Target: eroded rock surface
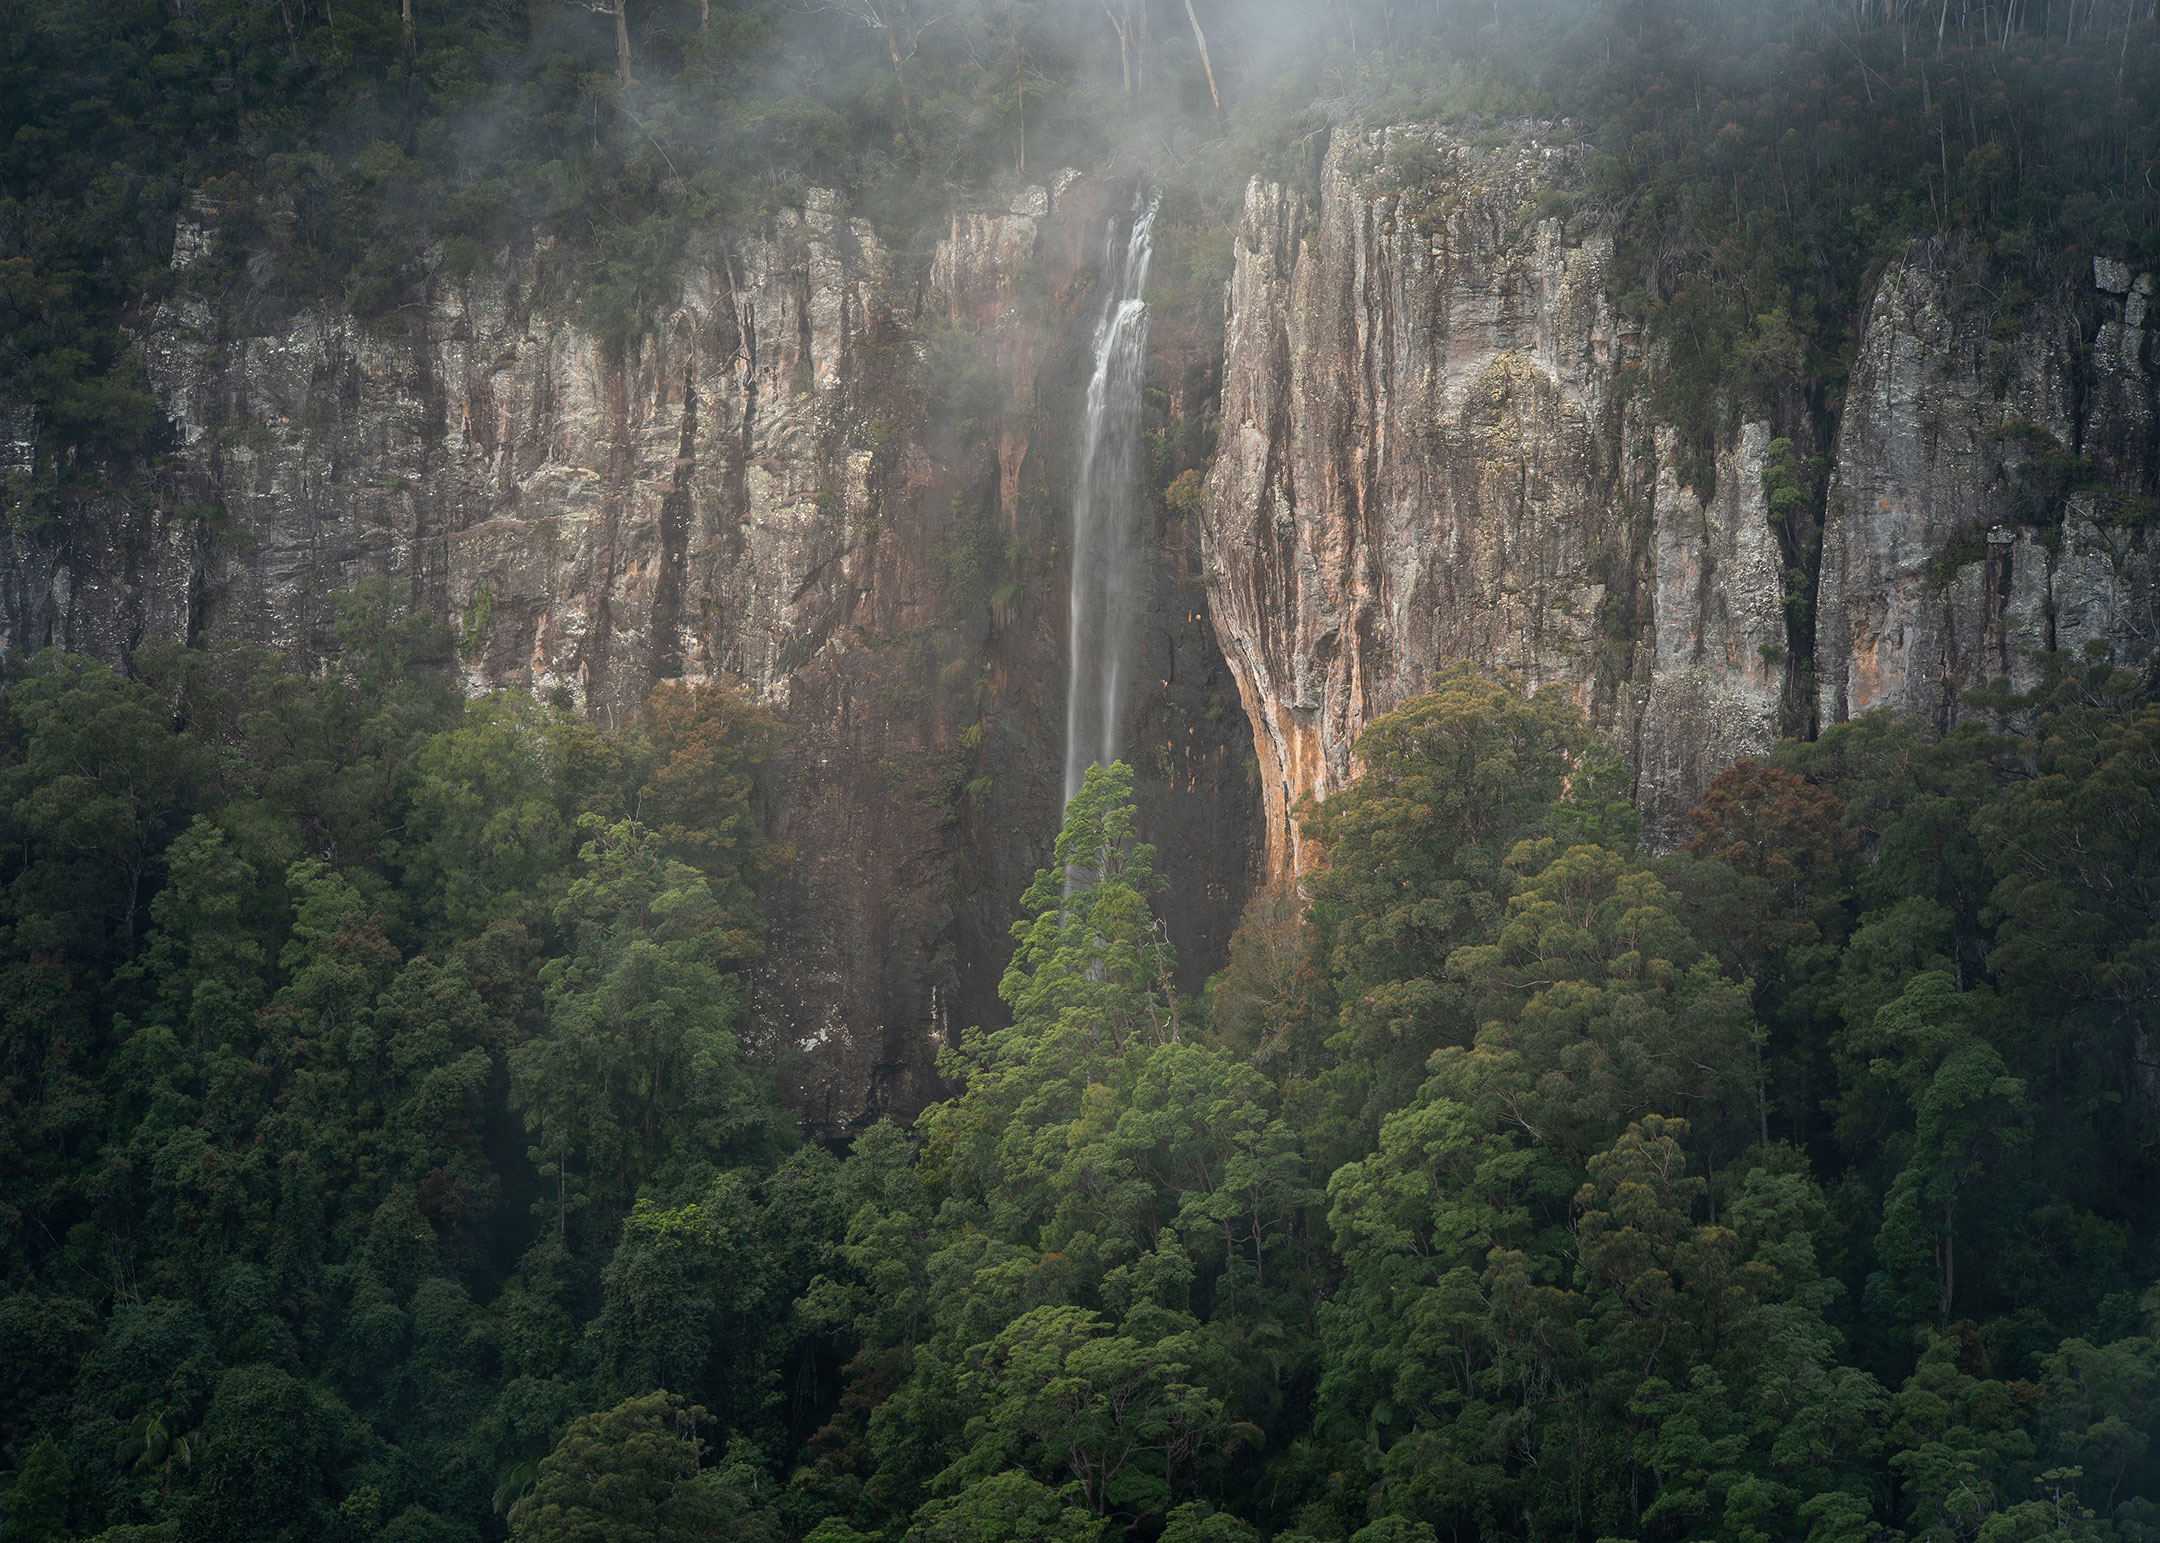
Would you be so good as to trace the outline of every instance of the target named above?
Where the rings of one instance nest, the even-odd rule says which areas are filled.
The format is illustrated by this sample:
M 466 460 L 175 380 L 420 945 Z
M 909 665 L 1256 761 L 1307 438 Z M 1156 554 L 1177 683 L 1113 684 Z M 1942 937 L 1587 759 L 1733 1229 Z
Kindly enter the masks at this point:
M 2101 644 L 2123 663 L 2143 663 L 2155 653 L 2157 581 L 2148 531 L 2123 518 L 2127 500 L 2153 491 L 2156 377 L 2149 364 L 2141 294 L 2152 282 L 2113 262 L 2095 263 L 2095 296 L 2053 296 L 2008 315 L 1976 257 L 1939 243 L 1922 243 L 1885 273 L 1868 310 L 1845 402 L 1830 485 L 1820 586 L 1817 650 L 1821 721 L 1830 724 L 1879 706 L 1912 711 L 1944 731 L 1966 711 L 1959 693 L 2001 677 L 2022 691 L 2039 681 L 2039 654 Z M 2104 488 L 2063 497 L 2044 462 L 2080 449 Z M 2081 387 L 2077 354 L 2090 338 L 2090 377 Z
M 388 573 L 460 629 L 469 688 L 525 688 L 613 724 L 633 713 L 657 679 L 738 676 L 795 731 L 773 818 L 798 861 L 767 898 L 771 951 L 753 984 L 753 1022 L 815 1132 L 840 1133 L 938 1096 L 934 1051 L 965 1023 L 992 1017 L 1015 903 L 1057 830 L 1062 711 L 1061 412 L 1092 317 L 1087 276 L 1118 191 L 1068 172 L 999 213 L 961 216 L 924 277 L 904 274 L 868 224 L 819 191 L 749 235 L 693 250 L 676 297 L 644 335 L 615 351 L 575 324 L 575 295 L 544 246 L 431 277 L 424 304 L 369 322 L 325 305 L 264 336 L 235 332 L 219 298 L 183 283 L 139 339 L 179 451 L 156 500 L 94 499 L 59 531 L 13 533 L 0 570 L 0 636 L 13 651 L 56 644 L 116 661 L 156 642 L 233 637 L 270 643 L 307 662 L 331 650 L 332 595 L 363 577 Z M 1205 850 L 1186 842 L 1184 945 L 1197 987 L 1242 904 L 1251 799 L 1241 799 L 1243 725 L 1229 722 L 1143 776 L 1142 803 L 1156 828 L 1203 835 L 1210 809 L 1227 838 Z M 1145 710 L 1202 698 L 1221 658 L 1168 557 L 1150 648 L 1162 683 Z M 991 427 L 962 432 L 928 361 L 944 328 L 995 377 Z M 180 228 L 173 263 L 186 270 L 214 247 L 213 210 Z M 19 413 L 0 423 L 11 458 L 36 438 Z
M 679 294 L 643 337 L 611 351 L 575 325 L 576 298 L 544 248 L 433 276 L 423 304 L 370 324 L 325 306 L 267 335 L 236 333 L 207 294 L 167 302 L 140 339 L 179 445 L 155 498 L 90 497 L 57 530 L 8 530 L 0 557 L 0 636 L 11 651 L 57 644 L 116 660 L 160 640 L 247 637 L 314 659 L 330 647 L 330 596 L 362 576 L 391 573 L 461 630 L 471 688 L 522 687 L 618 722 L 660 678 L 737 675 L 796 730 L 773 818 L 799 861 L 770 899 L 773 954 L 755 984 L 755 1019 L 815 1130 L 839 1133 L 935 1097 L 934 1049 L 964 1023 L 993 1020 L 1013 907 L 1056 832 L 1062 763 L 1067 501 L 1101 256 L 1133 188 L 1067 172 L 998 210 L 957 216 L 924 273 L 912 274 L 830 194 L 691 255 Z M 1162 848 L 1187 988 L 1205 978 L 1256 879 L 1305 866 L 1295 809 L 1353 778 L 1358 732 L 1460 658 L 1569 691 L 1628 758 L 1650 839 L 1670 844 L 1716 771 L 1790 733 L 1883 705 L 1955 722 L 1961 691 L 1999 676 L 2030 685 L 2038 651 L 2101 645 L 2129 664 L 2154 657 L 2160 588 L 2148 525 L 2160 455 L 2148 273 L 2096 263 L 2091 288 L 2002 313 L 1971 259 L 1924 244 L 1890 267 L 1870 303 L 1829 464 L 1819 578 L 1766 507 L 1767 423 L 1733 424 L 1697 466 L 1642 404 L 1656 362 L 1614 317 L 1609 233 L 1577 204 L 1581 153 L 1567 125 L 1521 124 L 1471 140 L 1431 127 L 1336 135 L 1312 200 L 1259 181 L 1246 191 L 1222 351 L 1188 324 L 1155 329 L 1150 424 L 1221 422 L 1197 518 L 1157 511 L 1144 692 L 1127 727 L 1147 835 Z M 0 472 L 35 473 L 35 423 L 0 403 Z M 183 270 L 215 248 L 208 210 L 175 241 Z
M 1231 293 L 1220 448 L 1205 494 L 1215 617 L 1256 732 L 1274 872 L 1304 866 L 1294 809 L 1354 776 L 1353 743 L 1366 722 L 1422 689 L 1446 661 L 1466 659 L 1516 672 L 1528 687 L 1561 684 L 1634 753 L 1640 797 L 1654 826 L 1670 827 L 1718 766 L 1775 738 L 1781 687 L 1760 646 L 1782 646 L 1785 627 L 1758 482 L 1766 433 L 1753 425 L 1728 449 L 1709 507 L 1676 480 L 1673 449 L 1615 397 L 1621 367 L 1638 356 L 1607 303 L 1608 234 L 1561 211 L 1579 176 L 1579 153 L 1559 126 L 1524 124 L 1500 144 L 1471 145 L 1434 129 L 1338 135 L 1322 172 L 1318 205 L 1256 180 L 1247 196 Z
M 1923 245 L 1886 273 L 1870 309 L 1831 462 L 1820 572 L 1806 558 L 1807 529 L 1773 523 L 1763 490 L 1770 426 L 1744 421 L 1720 434 L 1705 483 L 1630 387 L 1658 369 L 1607 300 L 1612 244 L 1596 218 L 1575 212 L 1579 156 L 1566 125 L 1524 123 L 1471 140 L 1431 127 L 1336 134 L 1313 201 L 1257 179 L 1248 189 L 1229 294 L 1221 437 L 1204 500 L 1212 611 L 1255 734 L 1272 874 L 1306 866 L 1295 809 L 1352 779 L 1357 734 L 1454 660 L 1471 660 L 1570 691 L 1627 756 L 1650 840 L 1673 843 L 1707 781 L 1735 759 L 1871 706 L 1909 708 L 1946 727 L 1960 692 L 2005 674 L 2022 687 L 2038 678 L 2035 652 L 2103 640 L 2127 663 L 2153 657 L 2156 583 L 2145 534 L 2120 516 L 2127 498 L 2150 494 L 2159 453 L 2144 309 L 2152 281 L 2116 264 L 2096 268 L 2097 304 L 2059 297 L 1998 324 L 1943 252 Z M 2084 454 L 2113 494 L 2019 501 L 2020 467 L 2043 443 Z M 2089 340 L 2092 373 L 2081 386 L 2074 359 Z

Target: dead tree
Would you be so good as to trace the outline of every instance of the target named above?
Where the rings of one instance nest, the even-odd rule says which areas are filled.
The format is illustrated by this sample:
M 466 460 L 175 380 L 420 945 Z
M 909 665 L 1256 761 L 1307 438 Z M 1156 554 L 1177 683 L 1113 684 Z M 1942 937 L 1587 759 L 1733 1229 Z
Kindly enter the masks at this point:
M 1222 104 L 1213 73 L 1207 43 L 1192 0 L 1185 0 L 1185 8 L 1206 78 L 1215 112 L 1219 120 L 1222 115 Z

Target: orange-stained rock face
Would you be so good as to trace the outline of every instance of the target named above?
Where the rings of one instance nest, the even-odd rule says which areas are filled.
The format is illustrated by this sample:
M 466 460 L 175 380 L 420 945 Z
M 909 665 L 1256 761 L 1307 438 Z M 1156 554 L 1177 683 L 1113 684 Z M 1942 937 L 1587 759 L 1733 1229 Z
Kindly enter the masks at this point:
M 1642 801 L 1655 829 L 1669 829 L 1717 767 L 1775 737 L 1783 685 L 1758 650 L 1785 641 L 1776 555 L 1761 511 L 1760 465 L 1767 434 L 1757 425 L 1723 449 L 1718 492 L 1707 509 L 1674 475 L 1675 451 L 1615 390 L 1621 369 L 1639 361 L 1605 299 L 1611 241 L 1595 223 L 1535 215 L 1538 197 L 1576 185 L 1580 153 L 1563 125 L 1519 124 L 1502 143 L 1473 145 L 1432 129 L 1337 136 L 1322 173 L 1318 206 L 1262 182 L 1248 189 L 1230 302 L 1221 434 L 1206 499 L 1214 615 L 1255 730 L 1267 806 L 1268 866 L 1278 876 L 1308 865 L 1294 810 L 1355 775 L 1354 744 L 1366 722 L 1421 690 L 1443 663 L 1465 658 L 1514 672 L 1528 687 L 1561 687 L 1633 752 Z
M 426 283 L 423 303 L 371 324 L 324 305 L 252 335 L 189 284 L 145 321 L 140 343 L 179 447 L 154 504 L 117 490 L 84 499 L 63 528 L 0 535 L 0 645 L 19 651 L 55 644 L 113 659 L 165 639 L 245 636 L 315 658 L 330 646 L 330 596 L 364 575 L 390 573 L 465 633 L 470 688 L 528 688 L 619 723 L 659 678 L 738 675 L 797 731 L 773 818 L 800 861 L 769 899 L 773 950 L 755 985 L 757 1032 L 788 1053 L 791 1093 L 819 1132 L 842 1132 L 935 1095 L 934 1047 L 967 1022 L 991 1020 L 1014 904 L 1055 833 L 1061 787 L 1068 493 L 1106 223 L 1132 186 L 1065 172 L 1001 210 L 961 215 L 918 277 L 830 193 L 691 253 L 678 294 L 620 356 L 574 326 L 576 276 L 541 244 Z M 1128 726 L 1147 836 L 1162 848 L 1187 986 L 1213 967 L 1253 881 L 1310 866 L 1297 810 L 1355 777 L 1358 733 L 1459 658 L 1566 691 L 1627 757 L 1650 839 L 1669 843 L 1717 770 L 1789 733 L 1883 705 L 1954 723 L 1960 690 L 1999 676 L 2029 684 L 2037 650 L 2103 644 L 2125 663 L 2152 659 L 2160 632 L 2151 532 L 2107 519 L 2104 496 L 2035 515 L 2019 498 L 2033 431 L 2080 453 L 2118 493 L 2160 492 L 2160 400 L 2146 315 L 2153 279 L 2118 264 L 2002 317 L 1979 256 L 1921 243 L 1888 268 L 1868 306 L 1830 460 L 1819 579 L 1810 587 L 1762 491 L 1770 427 L 1734 421 L 1706 448 L 1707 477 L 1644 406 L 1652 360 L 1607 299 L 1612 242 L 1594 213 L 1570 212 L 1582 153 L 1568 125 L 1521 123 L 1467 139 L 1432 127 L 1337 135 L 1313 200 L 1255 181 L 1242 208 L 1221 354 L 1205 324 L 1166 314 L 1151 333 L 1151 427 L 1220 424 L 1196 522 L 1170 517 L 1156 533 L 1143 697 Z M 996 381 L 989 423 L 967 432 L 936 410 L 922 361 L 943 335 Z M 966 589 L 951 558 L 960 521 L 990 521 L 1006 548 L 987 595 Z M 36 424 L 0 402 L 0 470 L 35 471 Z M 184 271 L 216 242 L 214 208 L 183 222 L 172 260 Z M 932 633 L 954 650 L 925 666 Z
M 1355 776 L 1354 743 L 1367 722 L 1419 691 L 1443 663 L 1468 659 L 1567 690 L 1627 757 L 1650 840 L 1672 842 L 1707 781 L 1732 760 L 1875 705 L 1914 710 L 1947 727 L 1960 691 L 2001 675 L 2029 684 L 2036 650 L 2103 639 L 2127 662 L 2153 656 L 2158 579 L 2142 538 L 2074 504 L 2057 535 L 2015 520 L 2016 419 L 2041 425 L 2127 493 L 2152 493 L 2160 438 L 2140 291 L 2056 297 L 2022 311 L 2006 338 L 1966 258 L 1920 244 L 1885 274 L 1869 309 L 1831 458 L 1819 576 L 1807 573 L 1807 531 L 1771 521 L 1762 482 L 1772 437 L 1766 422 L 1734 422 L 1716 436 L 1708 496 L 1689 483 L 1682 449 L 1634 389 L 1659 367 L 1615 320 L 1606 296 L 1611 244 L 1595 217 L 1563 212 L 1579 182 L 1579 148 L 1566 125 L 1520 123 L 1469 140 L 1431 127 L 1337 134 L 1313 200 L 1256 180 L 1247 191 L 1229 297 L 1221 434 L 1205 497 L 1211 610 L 1255 733 L 1272 876 L 1310 865 L 1294 810 Z M 2091 342 L 2094 383 L 2079 400 L 2069 367 L 2081 338 Z

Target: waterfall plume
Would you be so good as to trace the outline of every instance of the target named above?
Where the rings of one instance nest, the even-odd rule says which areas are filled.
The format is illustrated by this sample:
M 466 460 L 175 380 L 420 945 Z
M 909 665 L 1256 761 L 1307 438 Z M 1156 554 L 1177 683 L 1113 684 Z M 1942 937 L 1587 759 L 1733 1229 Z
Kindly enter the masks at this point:
M 1113 220 L 1107 237 L 1108 261 L 1102 311 L 1094 339 L 1094 367 L 1086 398 L 1078 474 L 1074 488 L 1066 752 L 1064 796 L 1070 802 L 1091 764 L 1109 765 L 1120 755 L 1124 689 L 1135 665 L 1145 579 L 1145 511 L 1140 486 L 1142 397 L 1148 325 L 1144 294 L 1152 252 L 1151 233 L 1156 204 L 1137 200 L 1128 220 Z

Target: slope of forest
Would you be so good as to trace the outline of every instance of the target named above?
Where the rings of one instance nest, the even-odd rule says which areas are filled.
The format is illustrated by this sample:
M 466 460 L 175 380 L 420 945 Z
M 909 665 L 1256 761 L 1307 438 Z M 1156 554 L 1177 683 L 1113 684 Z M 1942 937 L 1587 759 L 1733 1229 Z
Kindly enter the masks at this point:
M 10 1538 L 811 1538 L 1418 1537 L 2129 1538 L 2159 1525 L 2160 1297 L 2150 1004 L 2160 861 L 2160 718 L 2133 676 L 2090 665 L 1942 740 L 1875 714 L 1720 777 L 1682 854 L 1645 858 L 1615 763 L 1570 707 L 1464 668 L 1366 731 L 1363 778 L 1315 812 L 1311 907 L 1264 895 L 1205 1001 L 1172 994 L 1151 848 L 1133 841 L 1129 771 L 1093 772 L 1016 924 L 1007 1026 L 948 1053 L 957 1096 L 837 1151 L 800 1144 L 763 1068 L 744 1058 L 735 971 L 757 951 L 755 781 L 771 726 L 725 688 L 666 688 L 615 734 L 512 694 L 467 703 L 431 665 L 450 640 L 372 592 L 343 605 L 349 675 L 301 679 L 247 654 L 144 659 L 139 680 L 45 655 L 9 683 L 8 1280 L 0 1311 Z
M 466 689 L 472 638 L 401 577 L 318 598 L 327 624 L 289 654 L 231 635 L 7 658 L 0 712 L 0 1540 L 752 1540 L 756 1543 L 1436 1543 L 1440 1537 L 1674 1543 L 2151 1543 L 2160 1525 L 2160 730 L 2150 660 L 2057 652 L 1925 721 L 1885 710 L 1821 722 L 1789 696 L 1791 738 L 1716 775 L 1669 852 L 1646 847 L 1620 756 L 1569 695 L 1459 664 L 1360 728 L 1353 779 L 1299 810 L 1302 878 L 1259 894 L 1205 992 L 1178 991 L 1170 888 L 1135 810 L 1147 768 L 1093 770 L 1015 914 L 997 1018 L 949 1037 L 942 1098 L 913 1119 L 813 1142 L 748 989 L 792 852 L 773 828 L 793 746 L 781 721 L 728 681 L 668 682 L 595 722 L 563 697 Z M 1647 345 L 1627 384 L 1706 497 L 1741 422 L 1769 429 L 1752 477 L 1780 525 L 1794 672 L 1810 656 L 1834 443 L 1874 286 L 1922 240 L 1954 252 L 2001 317 L 2092 307 L 2094 256 L 2121 266 L 2119 335 L 2159 249 L 2160 17 L 2150 0 L 1883 0 L 1770 7 L 1687 0 L 1299 4 L 614 0 L 613 6 L 0 0 L 0 382 L 10 543 L 66 543 L 128 501 L 199 525 L 135 342 L 152 310 L 185 290 L 236 337 L 329 303 L 391 331 L 443 273 L 527 258 L 599 350 L 634 357 L 701 233 L 787 215 L 812 185 L 840 188 L 890 245 L 894 289 L 918 285 L 958 206 L 1004 208 L 1061 162 L 1147 173 L 1165 193 L 1158 316 L 1204 357 L 1248 175 L 1315 197 L 1335 132 L 1413 122 L 1510 141 L 1504 118 L 1568 125 L 1583 178 L 1532 215 L 1610 233 L 1609 303 Z M 2145 551 L 2160 453 L 2062 442 L 2022 439 L 2019 517 L 2044 534 L 2076 508 Z M 924 324 L 906 340 L 942 433 L 989 440 L 968 338 Z M 1210 426 L 1199 402 L 1151 408 L 1156 495 L 1169 526 L 1193 517 Z M 1025 554 L 957 546 L 938 559 L 988 615 Z M 1412 203 L 1445 184 L 1412 150 L 1365 169 Z M 176 270 L 173 235 L 189 207 L 218 209 L 219 240 Z M 965 803 L 965 767 L 893 766 Z M 2075 393 L 2100 379 L 2084 343 L 2065 352 Z

